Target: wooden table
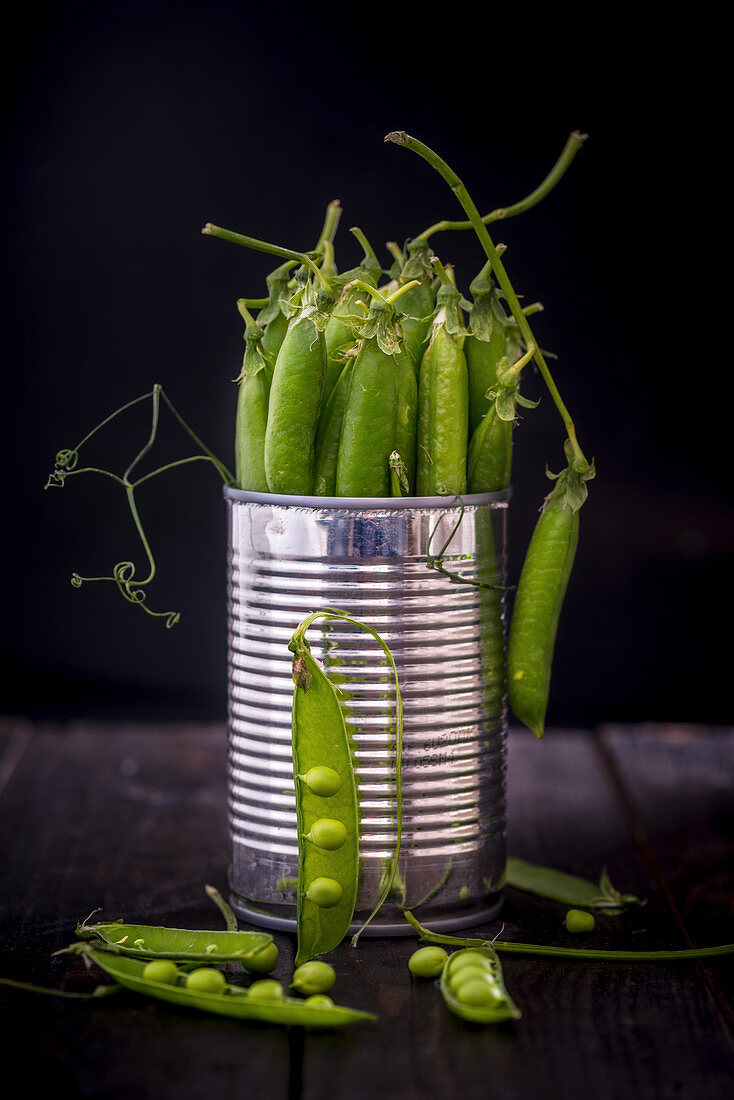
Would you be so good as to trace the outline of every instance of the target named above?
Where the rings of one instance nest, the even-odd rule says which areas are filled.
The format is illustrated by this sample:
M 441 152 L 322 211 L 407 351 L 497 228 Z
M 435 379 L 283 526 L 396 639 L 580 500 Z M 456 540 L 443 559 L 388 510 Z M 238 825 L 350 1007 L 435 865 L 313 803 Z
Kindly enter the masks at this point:
M 98 1002 L 47 998 L 0 988 L 5 1081 L 16 1067 L 25 1087 L 46 1088 L 55 1100 L 72 1097 L 202 1100 L 226 1098 L 448 1098 L 698 1098 L 730 1100 L 734 1093 L 732 1045 L 734 960 L 633 964 L 502 956 L 506 983 L 522 1012 L 520 1021 L 496 1026 L 468 1026 L 449 1014 L 432 982 L 412 979 L 406 967 L 415 939 L 363 939 L 355 951 L 345 944 L 331 956 L 337 971 L 336 1000 L 377 1013 L 379 1022 L 333 1032 L 305 1031 L 208 1017 L 125 993 Z M 50 954 L 73 940 L 76 922 L 100 905 L 107 917 L 192 927 L 220 927 L 219 916 L 202 890 L 208 881 L 226 892 L 225 733 L 223 725 L 162 725 L 40 724 L 6 718 L 0 725 L 0 835 L 2 839 L 2 976 L 79 990 L 93 986 L 79 960 Z M 584 944 L 638 948 L 713 944 L 734 941 L 734 729 L 667 725 L 605 726 L 593 731 L 549 730 L 542 743 L 520 730 L 510 731 L 508 849 L 514 855 L 595 878 L 606 865 L 615 886 L 647 898 L 647 905 L 616 918 L 601 918 Z M 578 945 L 562 926 L 564 908 L 507 889 L 502 936 L 508 940 Z M 293 939 L 276 933 L 281 958 L 275 976 L 287 982 L 292 969 Z M 494 936 L 502 925 L 497 922 L 478 931 Z

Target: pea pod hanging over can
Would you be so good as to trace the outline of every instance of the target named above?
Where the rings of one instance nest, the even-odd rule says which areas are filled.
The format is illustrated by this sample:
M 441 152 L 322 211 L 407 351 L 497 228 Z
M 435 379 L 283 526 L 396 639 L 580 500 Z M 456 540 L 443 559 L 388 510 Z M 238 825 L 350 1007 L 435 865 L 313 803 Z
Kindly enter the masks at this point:
M 579 511 L 587 496 L 585 482 L 594 476 L 593 464 L 581 473 L 573 468 L 573 450 L 567 441 L 566 448 L 569 465 L 555 478 L 556 484 L 546 499 L 533 533 L 523 566 L 513 606 L 508 645 L 508 693 L 510 705 L 516 717 L 541 738 L 544 732 L 554 647 L 560 614 L 575 556 L 579 530 Z

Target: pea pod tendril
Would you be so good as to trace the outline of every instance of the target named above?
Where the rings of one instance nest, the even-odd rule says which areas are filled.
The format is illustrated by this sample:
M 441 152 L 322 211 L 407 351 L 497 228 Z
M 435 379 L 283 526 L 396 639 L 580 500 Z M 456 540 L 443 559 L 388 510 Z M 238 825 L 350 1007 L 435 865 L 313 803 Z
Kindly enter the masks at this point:
M 609 950 L 581 948 L 571 948 L 506 941 L 498 938 L 490 941 L 479 938 L 459 937 L 436 933 L 421 925 L 409 910 L 403 910 L 405 918 L 418 934 L 421 940 L 432 943 L 479 949 L 490 947 L 499 953 L 585 959 L 603 961 L 681 961 L 734 954 L 734 943 L 701 948 L 642 951 Z

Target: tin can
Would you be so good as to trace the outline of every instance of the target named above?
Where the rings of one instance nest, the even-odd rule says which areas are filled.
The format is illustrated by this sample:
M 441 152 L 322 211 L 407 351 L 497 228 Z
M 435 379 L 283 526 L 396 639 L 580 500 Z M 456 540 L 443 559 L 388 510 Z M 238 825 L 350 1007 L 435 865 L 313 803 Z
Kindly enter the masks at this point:
M 506 523 L 510 491 L 462 497 L 362 499 L 286 497 L 225 488 L 228 516 L 228 626 L 229 700 L 228 775 L 231 904 L 251 923 L 276 929 L 295 930 L 298 850 L 291 748 L 292 676 L 288 643 L 299 623 L 313 611 L 335 607 L 372 626 L 390 647 L 397 668 L 404 709 L 401 858 L 390 897 L 364 934 L 412 934 L 399 909 L 405 905 L 433 929 L 467 927 L 492 918 L 499 910 L 505 870 L 506 673 L 505 630 Z M 345 622 L 317 620 L 307 634 L 313 653 L 337 687 L 353 749 L 360 812 L 360 885 L 354 927 L 371 912 L 396 842 L 395 739 L 395 687 L 381 647 L 368 633 Z

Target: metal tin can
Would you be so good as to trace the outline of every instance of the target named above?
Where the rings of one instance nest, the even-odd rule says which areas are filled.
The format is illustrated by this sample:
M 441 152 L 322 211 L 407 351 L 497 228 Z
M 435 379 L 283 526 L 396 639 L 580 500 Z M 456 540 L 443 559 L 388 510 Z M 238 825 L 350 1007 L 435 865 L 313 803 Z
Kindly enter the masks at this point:
M 505 636 L 506 524 L 510 491 L 462 497 L 364 499 L 284 497 L 225 488 L 228 511 L 229 721 L 228 769 L 231 902 L 236 911 L 251 922 L 270 928 L 295 930 L 297 839 L 291 748 L 291 636 L 304 617 L 321 608 L 338 608 L 375 629 L 390 647 L 396 663 L 404 708 L 401 859 L 390 897 L 364 934 L 411 934 L 399 908 L 404 904 L 431 928 L 463 928 L 491 918 L 499 911 L 505 867 L 505 762 L 507 730 Z M 338 689 L 353 749 L 359 800 L 361 885 L 354 917 L 357 924 L 372 910 L 396 840 L 394 680 L 378 644 L 368 633 L 341 621 L 316 621 L 307 634 L 312 651 Z

